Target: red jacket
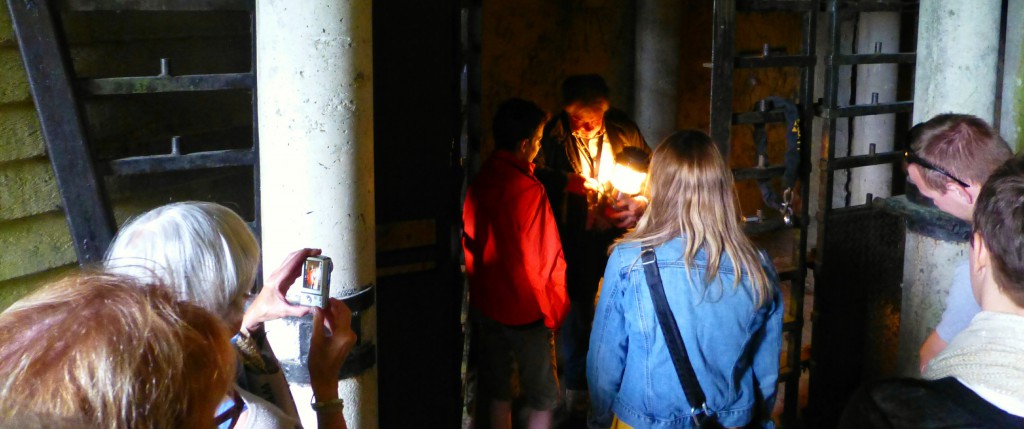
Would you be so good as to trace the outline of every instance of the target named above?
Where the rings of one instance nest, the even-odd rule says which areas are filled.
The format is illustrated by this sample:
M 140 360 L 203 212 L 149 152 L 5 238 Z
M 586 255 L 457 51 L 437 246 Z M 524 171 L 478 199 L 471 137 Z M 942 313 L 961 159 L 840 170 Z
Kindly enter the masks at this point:
M 569 307 L 565 284 L 565 263 L 556 223 L 543 187 L 533 174 L 534 164 L 516 159 L 511 152 L 498 150 L 488 160 L 468 189 L 463 212 L 463 244 L 470 287 L 470 303 L 486 316 L 506 325 L 524 325 L 543 319 L 546 326 L 555 330 L 560 326 Z

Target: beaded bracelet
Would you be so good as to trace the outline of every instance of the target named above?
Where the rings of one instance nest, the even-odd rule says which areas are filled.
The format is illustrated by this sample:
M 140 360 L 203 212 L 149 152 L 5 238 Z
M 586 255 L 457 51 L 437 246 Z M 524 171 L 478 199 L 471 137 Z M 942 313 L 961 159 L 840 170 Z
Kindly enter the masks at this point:
M 331 400 L 320 402 L 314 402 L 315 398 L 311 399 L 310 405 L 315 412 L 329 412 L 338 411 L 342 410 L 344 404 L 343 399 L 339 397 Z

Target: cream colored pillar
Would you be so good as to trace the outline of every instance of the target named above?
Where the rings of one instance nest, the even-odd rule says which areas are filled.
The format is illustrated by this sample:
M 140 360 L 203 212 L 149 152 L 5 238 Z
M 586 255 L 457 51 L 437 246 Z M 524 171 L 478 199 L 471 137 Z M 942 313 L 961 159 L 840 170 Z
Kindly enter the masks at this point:
M 263 256 L 266 276 L 290 251 L 304 247 L 323 248 L 323 254 L 332 257 L 334 264 L 331 287 L 333 297 L 346 296 L 375 282 L 375 240 L 372 69 L 371 2 L 360 0 L 258 0 L 256 13 L 259 134 Z M 303 343 L 308 341 L 308 329 L 299 329 L 310 321 L 287 320 L 267 325 L 268 336 L 289 377 L 304 427 L 316 427 L 315 415 L 308 405 L 312 393 L 307 381 L 302 382 L 305 360 Z M 376 366 L 353 379 L 340 382 L 340 394 L 345 403 L 345 416 L 350 428 L 371 429 L 378 427 Z M 362 341 L 375 342 L 375 310 L 361 315 Z

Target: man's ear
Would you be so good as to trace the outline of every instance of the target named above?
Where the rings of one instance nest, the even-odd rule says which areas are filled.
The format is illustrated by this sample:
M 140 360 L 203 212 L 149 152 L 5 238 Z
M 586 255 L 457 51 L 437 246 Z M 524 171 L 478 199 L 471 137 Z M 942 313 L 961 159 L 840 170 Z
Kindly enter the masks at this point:
M 947 193 L 951 192 L 965 204 L 969 205 L 973 205 L 975 199 L 974 195 L 961 185 L 952 181 L 948 181 L 945 186 L 945 189 Z
M 981 269 L 987 269 L 991 263 L 990 254 L 985 243 L 980 234 L 975 232 L 972 237 L 972 243 L 970 249 L 974 261 L 975 261 L 973 269 L 980 272 Z

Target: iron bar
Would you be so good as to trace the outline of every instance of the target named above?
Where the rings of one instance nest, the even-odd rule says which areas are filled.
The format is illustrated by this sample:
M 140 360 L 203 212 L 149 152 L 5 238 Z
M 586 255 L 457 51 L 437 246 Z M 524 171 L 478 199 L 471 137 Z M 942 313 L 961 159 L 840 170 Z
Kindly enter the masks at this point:
M 127 175 L 146 174 L 173 171 L 253 165 L 258 162 L 257 154 L 250 150 L 222 150 L 220 151 L 211 151 L 180 155 L 171 154 L 167 155 L 142 156 L 118 159 L 109 162 L 110 173 L 116 175 Z
M 763 219 L 757 222 L 748 222 L 744 223 L 743 228 L 747 235 L 758 235 L 790 229 L 794 229 L 794 227 L 785 224 L 781 217 L 777 218 L 768 217 L 770 218 Z
M 811 135 L 811 125 L 813 120 L 815 61 L 801 68 L 798 106 L 800 110 L 800 132 L 802 143 L 800 154 L 799 180 L 803 185 L 800 189 L 800 199 L 806 203 L 801 205 L 797 226 L 800 232 L 798 239 L 795 265 L 790 282 L 794 319 L 788 345 L 786 366 L 794 374 L 787 379 L 784 395 L 783 423 L 785 427 L 797 427 L 799 419 L 799 388 L 801 373 L 800 369 L 807 364 L 802 357 L 802 330 L 804 323 L 804 297 L 807 272 L 807 251 L 809 219 L 809 191 L 811 150 L 807 143 Z M 803 31 L 801 38 L 801 55 L 816 57 L 817 19 L 820 1 L 815 1 L 802 17 Z
M 257 68 L 257 22 L 255 8 L 249 13 L 250 27 L 250 50 L 251 54 L 250 71 L 253 82 L 251 93 L 251 136 L 252 142 L 251 151 L 253 158 L 252 169 L 254 193 L 252 229 L 255 236 L 262 241 L 260 158 L 258 107 Z M 259 266 L 256 284 L 253 290 L 258 291 L 262 288 L 263 266 L 261 261 Z M 254 0 L 246 0 L 254 4 Z
M 747 124 L 770 123 L 781 123 L 785 122 L 785 117 L 782 110 L 772 110 L 763 112 L 759 111 L 754 111 L 737 113 L 733 113 L 732 118 L 732 124 Z
M 255 11 L 255 0 L 61 0 L 62 9 L 79 12 L 98 11 L 163 11 L 168 12 L 175 11 L 179 12 L 188 11 Z
M 745 12 L 756 11 L 795 11 L 804 12 L 817 10 L 818 0 L 739 0 L 737 6 L 737 10 Z
M 919 1 L 893 0 L 882 1 L 874 0 L 869 1 L 857 0 L 845 0 L 840 2 L 839 6 L 842 10 L 861 12 L 902 12 L 911 9 L 916 9 L 918 5 Z
M 733 169 L 733 173 L 735 181 L 750 180 L 769 179 L 784 176 L 786 166 L 782 165 L 775 165 L 762 168 L 761 167 L 741 168 Z
M 813 66 L 817 60 L 815 56 L 811 55 L 781 55 L 778 56 L 737 57 L 735 61 L 735 68 L 773 68 L 796 67 L 804 67 Z
M 733 85 L 732 81 L 735 59 L 735 28 L 736 0 L 715 0 L 713 14 L 712 67 L 711 79 L 710 134 L 712 138 L 718 146 L 725 159 L 729 159 L 731 139 L 731 119 L 733 96 Z
M 823 105 L 820 110 L 819 115 L 824 118 L 829 119 L 848 118 L 847 117 L 875 115 L 895 113 L 908 113 L 913 111 L 913 101 L 898 101 L 900 102 L 844 106 L 846 107 L 831 107 Z
M 70 62 L 58 36 L 60 27 L 51 14 L 49 2 L 33 0 L 7 0 L 8 7 L 27 75 L 33 99 L 39 116 L 40 124 L 61 196 L 62 203 L 79 264 L 100 262 L 114 234 L 115 223 L 109 207 L 105 204 L 104 189 L 91 162 L 81 162 L 91 157 L 82 118 L 70 81 Z
M 903 151 L 893 151 L 872 155 L 870 154 L 836 158 L 834 159 L 824 160 L 822 171 L 826 170 L 830 172 L 875 165 L 890 164 L 900 162 L 903 158 Z
M 80 80 L 79 87 L 83 93 L 93 95 L 115 95 L 202 91 L 234 90 L 255 88 L 256 78 L 254 72 L 243 73 L 172 76 L 130 77 L 106 78 Z
M 862 54 L 850 55 L 836 54 L 826 57 L 827 65 L 835 64 L 840 65 L 882 64 L 890 64 L 894 63 L 905 64 L 914 64 L 916 61 L 916 53 L 890 53 L 888 54 Z

